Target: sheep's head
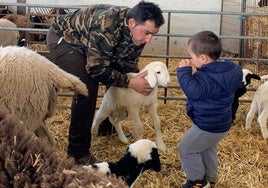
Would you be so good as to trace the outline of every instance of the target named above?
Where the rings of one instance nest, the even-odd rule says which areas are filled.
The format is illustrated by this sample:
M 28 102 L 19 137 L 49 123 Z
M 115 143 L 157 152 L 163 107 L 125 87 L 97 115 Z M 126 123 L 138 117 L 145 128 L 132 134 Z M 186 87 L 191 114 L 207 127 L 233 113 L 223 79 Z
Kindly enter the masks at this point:
M 260 0 L 258 3 L 259 8 L 260 7 L 263 7 L 268 5 L 268 1 L 266 0 Z
M 260 76 L 251 72 L 250 70 L 246 69 L 242 69 L 243 73 L 243 77 L 242 84 L 245 86 L 249 85 L 251 83 L 251 79 L 261 80 Z
M 96 171 L 101 173 L 102 174 L 108 175 L 111 174 L 110 167 L 109 169 L 109 164 L 106 162 L 98 162 L 100 163 L 96 163 L 91 165 L 86 166 L 82 166 L 83 169 L 89 169 L 96 170 Z
M 145 77 L 148 81 L 150 85 L 152 88 L 156 86 L 160 86 L 167 87 L 170 81 L 170 75 L 166 65 L 162 62 L 158 61 L 155 61 L 148 64 L 147 64 L 143 70 L 146 71 L 146 70 L 148 71 L 148 75 Z
M 127 150 L 131 155 L 131 156 L 136 158 L 139 165 L 140 164 L 144 164 L 144 169 L 142 170 L 152 169 L 155 171 L 159 172 L 161 169 L 161 165 L 160 161 L 157 147 L 155 143 L 147 139 L 140 139 L 134 143 L 130 144 Z

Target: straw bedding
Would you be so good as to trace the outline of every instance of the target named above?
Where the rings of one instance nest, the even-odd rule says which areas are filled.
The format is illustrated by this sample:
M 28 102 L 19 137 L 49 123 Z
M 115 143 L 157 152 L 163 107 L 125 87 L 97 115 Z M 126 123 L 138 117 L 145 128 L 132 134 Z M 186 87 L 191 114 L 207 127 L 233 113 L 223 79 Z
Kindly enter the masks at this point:
M 263 188 L 268 187 L 268 150 L 267 141 L 263 140 L 260 129 L 256 122 L 256 117 L 250 130 L 244 129 L 246 115 L 250 107 L 250 103 L 240 103 L 237 114 L 236 120 L 229 133 L 219 144 L 219 175 L 216 183 L 215 188 L 245 187 L 252 188 Z M 185 176 L 181 168 L 180 160 L 177 151 L 177 145 L 184 132 L 191 126 L 191 122 L 185 112 L 185 100 L 170 100 L 166 102 L 158 100 L 158 112 L 161 122 L 163 137 L 167 147 L 167 153 L 161 153 L 162 170 L 159 173 L 151 171 L 146 171 L 137 181 L 134 188 L 138 188 L 142 187 L 147 188 L 174 188 L 179 187 L 185 180 Z M 70 106 L 71 102 L 71 98 L 62 97 L 58 97 L 58 107 L 53 117 L 47 120 L 47 124 L 56 141 L 59 152 L 65 152 L 67 145 L 67 139 L 70 116 L 70 109 L 63 106 Z M 104 161 L 114 161 L 120 158 L 124 153 L 127 146 L 121 143 L 115 134 L 110 136 L 101 137 L 93 136 L 91 151 L 98 158 Z M 145 134 L 144 137 L 155 141 L 155 137 L 151 119 L 146 112 L 141 112 L 141 118 L 144 123 Z M 178 89 L 168 89 L 168 96 L 179 97 L 184 97 L 183 93 Z M 132 124 L 128 119 L 122 122 L 123 131 L 131 131 L 134 135 Z M 174 60 L 169 67 L 171 73 L 175 71 L 178 60 Z M 242 98 L 251 100 L 254 92 L 249 92 Z M 176 77 L 172 75 L 172 85 L 177 85 Z M 253 86 L 255 87 L 260 84 L 259 81 L 253 81 Z M 164 89 L 159 88 L 159 96 L 163 95 Z M 130 139 L 130 143 L 135 142 L 135 135 Z M 141 63 L 148 63 L 149 59 L 144 59 Z M 101 103 L 101 97 L 98 101 L 98 105 Z M 100 88 L 101 92 L 103 92 L 103 88 Z

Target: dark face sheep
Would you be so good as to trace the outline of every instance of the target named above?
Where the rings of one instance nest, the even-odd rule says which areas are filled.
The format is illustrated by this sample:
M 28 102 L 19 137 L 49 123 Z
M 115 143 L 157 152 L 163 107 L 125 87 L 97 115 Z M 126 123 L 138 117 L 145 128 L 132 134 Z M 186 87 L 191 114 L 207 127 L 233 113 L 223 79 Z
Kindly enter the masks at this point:
M 247 91 L 247 86 L 251 83 L 251 79 L 261 80 L 260 76 L 253 73 L 247 69 L 243 69 L 243 79 L 241 85 L 237 90 L 235 93 L 234 100 L 232 104 L 232 123 L 235 120 L 236 114 L 239 104 L 239 98 L 244 95 Z
M 0 5 L 0 18 L 1 18 L 7 14 L 13 13 L 8 9 L 8 7 L 4 5 Z
M 258 3 L 259 8 L 260 7 L 263 7 L 268 5 L 268 1 L 266 0 L 260 0 Z
M 161 165 L 159 157 L 158 150 L 155 143 L 147 139 L 141 139 L 130 145 L 127 150 L 125 155 L 116 162 L 112 163 L 112 162 L 107 163 L 107 162 L 98 163 L 88 166 L 84 166 L 84 168 L 91 168 L 95 169 L 103 174 L 109 175 L 110 174 L 114 174 L 118 177 L 122 178 L 126 182 L 129 187 L 133 186 L 133 185 L 138 178 L 144 171 L 152 169 L 158 173 L 161 169 Z

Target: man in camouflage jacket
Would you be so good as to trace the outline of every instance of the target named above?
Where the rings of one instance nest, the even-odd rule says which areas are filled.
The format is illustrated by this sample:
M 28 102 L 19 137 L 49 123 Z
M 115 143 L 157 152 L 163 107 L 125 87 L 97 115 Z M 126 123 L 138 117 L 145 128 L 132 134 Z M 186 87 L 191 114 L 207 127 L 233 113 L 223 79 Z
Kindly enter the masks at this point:
M 126 73 L 131 72 L 138 72 L 138 61 L 144 47 L 159 30 L 160 26 L 164 25 L 164 20 L 161 9 L 154 3 L 142 1 L 132 8 L 127 7 L 102 4 L 96 4 L 78 10 L 70 14 L 62 15 L 56 18 L 49 31 L 47 37 L 47 42 L 49 50 L 55 62 L 58 66 L 66 71 L 79 77 L 87 86 L 89 93 L 89 98 L 78 94 L 74 96 L 72 104 L 68 144 L 68 155 L 74 157 L 78 163 L 85 164 L 95 162 L 95 158 L 90 154 L 89 149 L 91 145 L 91 126 L 96 108 L 96 104 L 99 82 L 107 86 L 126 87 L 131 88 L 144 95 L 149 95 L 152 89 L 148 83 L 144 78 L 147 74 L 147 72 L 140 74 L 133 78 L 129 79 Z

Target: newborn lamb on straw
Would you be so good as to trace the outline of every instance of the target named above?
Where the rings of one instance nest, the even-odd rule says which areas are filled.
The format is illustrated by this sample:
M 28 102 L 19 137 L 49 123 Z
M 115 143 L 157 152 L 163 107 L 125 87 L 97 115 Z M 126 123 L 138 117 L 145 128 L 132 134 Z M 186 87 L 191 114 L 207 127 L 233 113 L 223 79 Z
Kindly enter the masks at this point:
M 92 169 L 105 175 L 115 174 L 118 178 L 122 178 L 127 184 L 130 187 L 134 186 L 136 181 L 143 172 L 150 169 L 159 172 L 161 169 L 161 165 L 160 161 L 157 147 L 155 143 L 148 139 L 140 139 L 134 143 L 130 144 L 125 155 L 116 162 L 111 162 L 107 163 L 107 162 L 96 163 L 92 165 L 87 166 L 83 166 L 84 169 Z
M 97 134 L 100 123 L 108 117 L 115 128 L 118 134 L 119 139 L 124 143 L 127 144 L 128 140 L 124 134 L 121 127 L 119 123 L 128 116 L 129 116 L 134 123 L 134 129 L 138 139 L 143 138 L 143 131 L 144 133 L 143 125 L 140 119 L 139 114 L 139 110 L 143 105 L 148 111 L 153 120 L 153 123 L 156 135 L 157 146 L 160 151 L 166 151 L 166 147 L 162 139 L 161 129 L 160 125 L 160 121 L 157 112 L 157 91 L 159 86 L 167 87 L 170 81 L 170 75 L 167 68 L 165 64 L 159 61 L 155 61 L 146 65 L 140 72 L 148 71 L 147 79 L 152 88 L 154 88 L 150 94 L 151 95 L 145 96 L 130 88 L 126 88 L 118 87 L 111 86 L 104 95 L 102 104 L 99 109 L 93 122 L 92 129 L 92 134 Z M 130 78 L 135 76 L 140 73 L 128 73 L 128 77 Z

